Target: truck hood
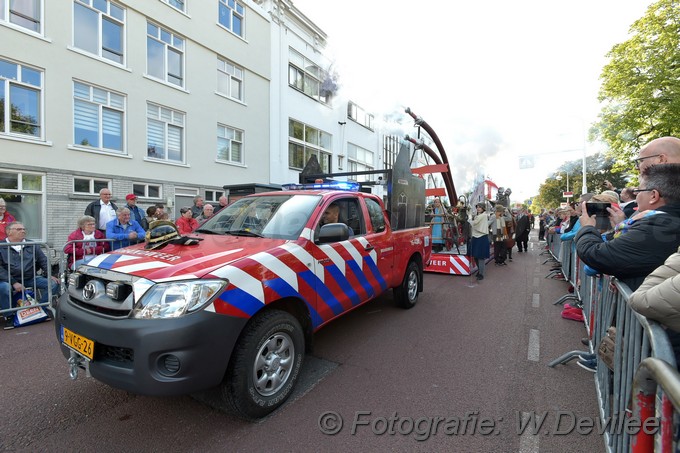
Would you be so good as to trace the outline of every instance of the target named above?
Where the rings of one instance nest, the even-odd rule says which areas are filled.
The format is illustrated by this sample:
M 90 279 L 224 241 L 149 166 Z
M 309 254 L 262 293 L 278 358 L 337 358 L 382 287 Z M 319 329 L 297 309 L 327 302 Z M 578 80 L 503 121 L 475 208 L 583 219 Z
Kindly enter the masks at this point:
M 196 245 L 185 245 L 169 244 L 153 250 L 146 250 L 143 243 L 116 250 L 96 257 L 86 265 L 141 277 L 154 281 L 177 280 L 199 278 L 237 260 L 285 244 L 287 240 L 220 235 L 210 235 L 196 234 L 191 236 L 204 239 Z

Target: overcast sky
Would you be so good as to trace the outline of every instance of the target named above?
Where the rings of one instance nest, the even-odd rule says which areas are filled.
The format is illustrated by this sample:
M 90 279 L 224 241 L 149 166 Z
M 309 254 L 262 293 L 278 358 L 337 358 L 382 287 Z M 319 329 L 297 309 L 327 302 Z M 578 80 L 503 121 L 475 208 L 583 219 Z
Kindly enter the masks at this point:
M 605 55 L 616 44 L 628 39 L 630 26 L 646 12 L 651 0 L 574 0 L 566 2 L 539 0 L 482 0 L 478 1 L 404 0 L 294 0 L 294 5 L 328 34 L 329 52 L 334 58 L 342 86 L 359 105 L 375 113 L 388 112 L 408 106 L 430 124 L 441 140 L 453 169 L 454 182 L 458 193 L 470 189 L 476 174 L 480 171 L 501 186 L 513 188 L 513 201 L 520 201 L 537 194 L 539 184 L 563 162 L 581 158 L 586 127 L 596 119 L 600 109 L 597 99 L 602 68 L 607 62 Z M 534 169 L 519 170 L 519 155 L 537 155 Z M 585 144 L 588 155 L 602 149 L 601 144 Z

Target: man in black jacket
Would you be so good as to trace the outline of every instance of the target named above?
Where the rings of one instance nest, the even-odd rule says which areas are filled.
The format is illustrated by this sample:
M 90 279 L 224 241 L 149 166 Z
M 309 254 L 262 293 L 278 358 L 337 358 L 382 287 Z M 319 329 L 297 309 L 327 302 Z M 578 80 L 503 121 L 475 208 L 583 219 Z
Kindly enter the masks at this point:
M 84 215 L 88 215 L 95 218 L 96 228 L 106 235 L 106 226 L 108 222 L 116 218 L 117 206 L 111 200 L 112 192 L 107 188 L 100 189 L 100 199 L 92 202 L 87 206 L 84 212 Z
M 640 286 L 646 276 L 663 263 L 680 245 L 680 164 L 659 164 L 644 168 L 640 176 L 640 187 L 634 190 L 638 207 L 638 212 L 618 226 L 613 236 L 605 241 L 595 227 L 595 216 L 588 216 L 585 205 L 580 219 L 581 228 L 575 238 L 577 253 L 584 263 L 603 273 L 615 276 L 634 291 Z M 610 214 L 616 212 L 609 207 Z
M 528 244 L 530 228 L 530 221 L 526 209 L 522 208 L 518 215 L 516 219 L 516 223 L 515 238 L 517 245 L 519 253 L 528 252 Z
M 41 289 L 40 303 L 48 302 L 48 283 L 51 283 L 51 289 L 52 295 L 56 295 L 58 291 L 58 281 L 57 277 L 51 277 L 51 281 L 45 277 L 36 274 L 40 269 L 48 276 L 50 272 L 50 266 L 47 258 L 39 246 L 31 245 L 0 246 L 0 310 L 6 310 L 10 309 L 13 294 L 23 292 L 28 288 Z M 31 243 L 25 240 L 26 230 L 23 224 L 19 222 L 12 222 L 6 226 L 7 237 L 6 242 L 13 243 Z M 5 312 L 6 320 L 5 329 L 13 328 L 10 312 Z

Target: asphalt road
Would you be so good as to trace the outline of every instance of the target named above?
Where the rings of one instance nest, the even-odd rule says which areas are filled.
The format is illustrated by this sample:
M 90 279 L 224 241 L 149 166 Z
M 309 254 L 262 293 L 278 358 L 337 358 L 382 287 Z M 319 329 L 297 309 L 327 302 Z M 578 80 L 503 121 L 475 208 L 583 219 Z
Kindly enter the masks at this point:
M 72 381 L 55 337 L 53 322 L 0 332 L 1 451 L 77 451 L 118 452 L 141 451 L 252 452 L 259 451 L 334 452 L 340 451 L 553 452 L 604 451 L 604 439 L 595 432 L 588 435 L 569 429 L 572 422 L 598 417 L 594 376 L 572 363 L 551 368 L 546 364 L 566 351 L 585 348 L 579 341 L 585 335 L 584 324 L 560 318 L 561 307 L 551 304 L 567 292 L 567 283 L 544 278 L 549 271 L 533 234 L 530 253 L 514 253 L 514 261 L 503 267 L 488 266 L 487 278 L 477 285 L 472 278 L 426 273 L 425 290 L 414 310 L 396 309 L 390 293 L 335 321 L 316 334 L 314 353 L 308 356 L 298 391 L 283 407 L 259 423 L 249 423 L 217 411 L 190 397 L 155 398 L 139 396 L 109 387 L 83 375 Z M 518 433 L 520 418 L 546 416 L 538 435 Z

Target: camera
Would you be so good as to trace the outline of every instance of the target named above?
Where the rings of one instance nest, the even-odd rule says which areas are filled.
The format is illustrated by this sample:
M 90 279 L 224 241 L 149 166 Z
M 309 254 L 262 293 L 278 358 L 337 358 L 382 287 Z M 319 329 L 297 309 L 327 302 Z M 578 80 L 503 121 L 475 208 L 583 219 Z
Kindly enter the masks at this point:
M 595 215 L 598 216 L 604 216 L 608 217 L 609 213 L 606 209 L 611 207 L 611 203 L 607 202 L 587 202 L 586 205 L 587 212 L 589 216 Z
M 607 210 L 607 208 L 611 207 L 611 203 L 605 202 L 586 202 L 586 208 L 588 216 L 596 215 L 596 228 L 600 230 L 609 230 L 611 227 L 611 223 L 609 217 L 609 213 Z

